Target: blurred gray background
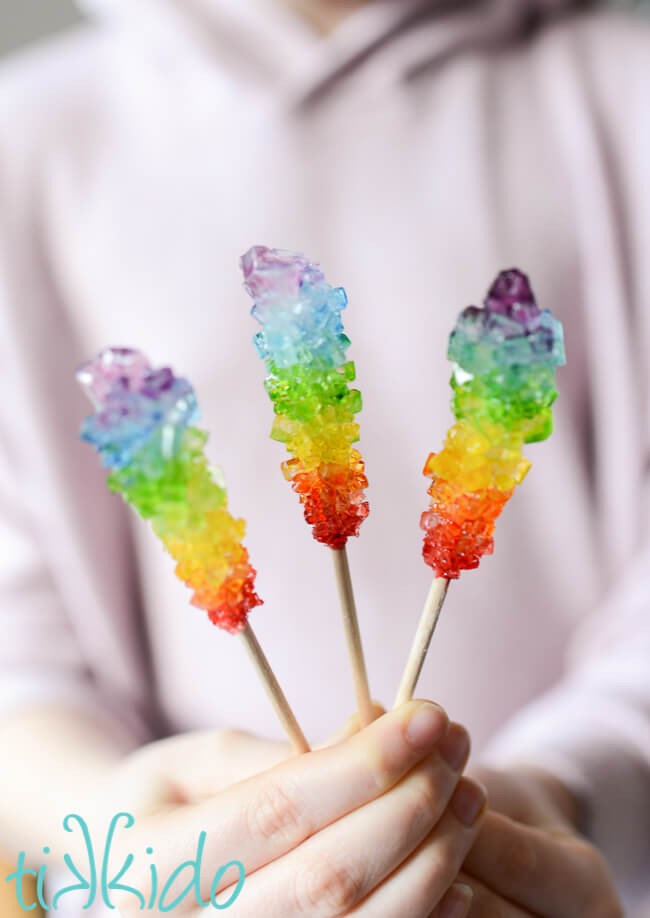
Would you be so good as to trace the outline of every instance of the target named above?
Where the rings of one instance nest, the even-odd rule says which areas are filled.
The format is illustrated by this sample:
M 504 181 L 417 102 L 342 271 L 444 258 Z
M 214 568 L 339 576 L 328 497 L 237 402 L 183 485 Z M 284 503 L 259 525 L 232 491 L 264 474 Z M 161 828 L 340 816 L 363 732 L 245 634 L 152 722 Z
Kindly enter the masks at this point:
M 30 42 L 49 35 L 78 21 L 80 17 L 73 0 L 0 0 L 0 56 L 12 50 Z
M 0 0 L 0 57 L 14 49 L 54 33 L 80 20 L 80 15 L 75 6 L 74 0 Z M 650 0 L 611 0 L 613 5 L 637 7 L 650 12 Z

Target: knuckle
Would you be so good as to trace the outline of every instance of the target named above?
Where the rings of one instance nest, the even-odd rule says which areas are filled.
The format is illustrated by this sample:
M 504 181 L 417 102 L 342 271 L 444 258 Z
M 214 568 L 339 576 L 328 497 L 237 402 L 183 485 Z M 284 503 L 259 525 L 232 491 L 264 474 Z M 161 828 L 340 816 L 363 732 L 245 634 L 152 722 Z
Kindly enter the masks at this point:
M 403 791 L 400 795 L 399 811 L 394 816 L 393 831 L 401 837 L 407 838 L 412 837 L 416 834 L 428 834 L 441 815 L 443 808 L 443 791 L 434 771 L 430 769 L 423 769 L 413 773 L 407 778 Z
M 395 766 L 387 752 L 380 742 L 374 742 L 366 747 L 364 758 L 367 767 L 370 787 L 373 792 L 383 793 L 392 786 L 394 778 Z
M 499 871 L 505 876 L 512 876 L 517 878 L 518 883 L 532 882 L 535 878 L 538 868 L 538 862 L 537 853 L 533 842 L 526 838 L 519 837 L 504 844 L 497 858 Z
M 624 912 L 610 876 L 609 869 L 604 858 L 598 849 L 588 841 L 581 839 L 576 839 L 572 841 L 573 854 L 581 860 L 584 875 L 589 877 L 588 891 L 582 914 L 591 918 L 622 918 Z
M 245 818 L 250 835 L 254 840 L 269 841 L 277 839 L 289 842 L 305 837 L 312 832 L 305 816 L 305 809 L 301 802 L 296 786 L 286 779 L 269 784 L 252 796 L 246 807 Z
M 582 860 L 586 875 L 590 877 L 589 890 L 581 915 L 590 918 L 623 918 L 624 911 L 610 878 L 609 870 L 603 857 L 596 847 L 589 842 L 581 840 L 574 842 L 574 851 Z
M 226 728 L 218 731 L 216 737 L 217 753 L 226 753 L 232 749 L 245 734 L 241 731 L 234 728 Z
M 441 789 L 435 773 L 432 769 L 422 769 L 412 775 L 409 779 L 411 797 L 409 807 L 410 817 L 419 816 L 424 816 L 429 819 L 440 808 L 441 794 Z
M 122 918 L 134 918 L 142 912 L 142 905 L 133 902 L 133 897 L 129 897 L 124 893 L 117 892 L 111 895 L 111 902 L 117 913 Z
M 576 843 L 577 845 L 577 852 L 582 859 L 587 870 L 595 876 L 599 876 L 604 883 L 608 879 L 608 869 L 605 861 L 601 853 L 594 845 L 587 841 L 582 839 Z
M 322 856 L 303 866 L 296 874 L 294 880 L 294 894 L 296 907 L 299 914 L 313 915 L 323 913 L 333 917 L 344 915 L 359 902 L 362 894 L 362 880 L 347 863 Z
M 621 903 L 616 899 L 612 899 L 608 901 L 602 901 L 588 908 L 584 913 L 584 918 L 593 916 L 593 918 L 624 918 L 624 913 Z
M 133 866 L 128 875 L 126 882 L 142 896 L 142 902 L 131 892 L 119 888 L 110 890 L 110 901 L 117 914 L 126 918 L 135 918 L 136 915 L 140 915 L 143 909 L 143 903 L 147 903 L 151 896 L 151 884 L 143 870 L 137 870 Z
M 475 884 L 473 887 L 474 894 L 469 915 L 473 918 L 507 918 L 510 913 L 508 906 L 499 898 L 486 892 L 481 889 L 477 889 Z

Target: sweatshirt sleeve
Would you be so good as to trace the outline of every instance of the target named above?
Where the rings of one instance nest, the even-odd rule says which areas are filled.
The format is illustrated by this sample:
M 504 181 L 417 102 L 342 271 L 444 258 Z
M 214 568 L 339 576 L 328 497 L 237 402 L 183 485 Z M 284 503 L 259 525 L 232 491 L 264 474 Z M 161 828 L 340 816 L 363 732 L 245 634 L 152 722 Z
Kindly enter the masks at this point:
M 599 847 L 624 885 L 630 889 L 647 884 L 650 859 L 650 541 L 621 575 L 619 583 L 574 637 L 566 676 L 552 690 L 522 711 L 495 737 L 486 751 L 485 763 L 498 768 L 525 763 L 546 769 L 561 779 L 583 801 L 585 814 L 584 833 Z
M 145 646 L 139 631 L 137 592 L 128 527 L 120 502 L 108 494 L 96 459 L 78 440 L 79 425 L 87 409 L 75 383 L 74 370 L 83 355 L 67 305 L 57 283 L 51 243 L 48 239 L 47 190 L 43 175 L 45 141 L 35 133 L 46 125 L 42 92 L 36 100 L 30 88 L 3 75 L 0 84 L 0 392 L 0 624 L 0 719 L 30 707 L 54 706 L 81 709 L 116 731 L 128 747 L 141 744 L 152 732 Z

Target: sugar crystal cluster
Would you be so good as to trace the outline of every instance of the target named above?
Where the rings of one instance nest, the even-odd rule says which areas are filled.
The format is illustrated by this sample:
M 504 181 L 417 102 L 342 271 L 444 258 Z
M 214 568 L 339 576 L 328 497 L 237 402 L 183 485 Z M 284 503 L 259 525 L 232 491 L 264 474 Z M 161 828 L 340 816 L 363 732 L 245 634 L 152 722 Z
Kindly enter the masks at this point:
M 355 378 L 354 364 L 345 357 L 350 342 L 344 333 L 340 313 L 348 303 L 344 288 L 329 286 L 318 266 L 310 263 L 303 255 L 255 245 L 241 259 L 246 289 L 254 301 L 252 314 L 263 328 L 255 337 L 255 345 L 269 372 L 265 385 L 274 407 L 275 417 L 271 437 L 285 444 L 291 458 L 282 465 L 283 472 L 302 502 L 306 521 L 312 526 L 315 539 L 335 549 L 342 548 L 350 536 L 356 535 L 369 510 L 364 491 L 368 484 L 361 455 L 353 445 L 359 439 L 359 426 L 355 419 L 362 406 L 361 393 L 349 385 Z
M 120 494 L 152 527 L 176 562 L 176 575 L 193 591 L 192 604 L 205 610 L 213 623 L 234 634 L 245 628 L 249 610 L 262 603 L 254 589 L 255 573 L 242 542 L 246 525 L 228 512 L 226 492 L 217 472 L 210 469 L 204 451 L 207 434 L 193 426 L 199 415 L 194 390 L 186 379 L 175 376 L 170 368 L 153 369 L 140 352 L 124 348 L 108 348 L 78 370 L 77 378 L 96 409 L 83 423 L 81 437 L 96 448 L 104 466 L 111 470 L 108 480 L 109 489 Z
M 547 439 L 553 428 L 551 405 L 557 396 L 554 368 L 565 363 L 562 324 L 547 310 L 539 310 L 526 276 L 515 269 L 502 272 L 489 291 L 482 308 L 469 306 L 460 315 L 450 339 L 448 357 L 453 363 L 452 388 L 454 393 L 452 405 L 457 423 L 449 430 L 442 451 L 429 456 L 423 473 L 432 479 L 430 508 L 422 514 L 421 525 L 425 532 L 423 557 L 439 577 L 456 579 L 462 570 L 477 567 L 482 556 L 493 551 L 494 522 L 531 465 L 521 452 L 524 443 Z

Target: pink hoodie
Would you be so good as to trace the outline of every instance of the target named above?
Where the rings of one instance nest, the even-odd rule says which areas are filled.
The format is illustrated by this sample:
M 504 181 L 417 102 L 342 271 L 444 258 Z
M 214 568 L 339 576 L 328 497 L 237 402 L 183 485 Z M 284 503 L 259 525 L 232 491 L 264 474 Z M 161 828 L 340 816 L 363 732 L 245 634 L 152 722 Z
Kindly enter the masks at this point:
M 588 832 L 608 855 L 635 916 L 650 915 L 640 904 L 650 881 L 650 120 L 650 30 L 637 20 L 558 2 L 377 2 L 354 15 L 325 40 L 269 0 L 95 0 L 100 23 L 6 64 L 0 79 L 0 506 L 0 704 L 5 712 L 44 702 L 78 705 L 120 722 L 132 741 L 195 727 L 233 725 L 276 736 L 279 728 L 237 641 L 216 630 L 194 609 L 154 536 L 107 491 L 95 454 L 76 437 L 88 407 L 74 382 L 74 365 L 108 343 L 134 346 L 191 378 L 200 398 L 212 459 L 224 467 L 232 510 L 248 520 L 247 540 L 265 603 L 252 622 L 305 731 L 315 741 L 337 726 L 354 705 L 327 550 L 313 541 L 279 468 L 284 449 L 267 438 L 272 417 L 236 259 L 254 242 L 306 251 L 350 297 L 345 321 L 364 399 L 361 446 L 370 480 L 371 514 L 350 551 L 373 694 L 391 703 L 431 576 L 421 558 L 419 516 L 427 501 L 422 465 L 450 425 L 447 338 L 460 308 L 480 301 L 497 270 L 516 265 L 530 274 L 538 299 L 566 325 L 568 367 L 560 372 L 554 437 L 527 450 L 534 467 L 498 522 L 495 553 L 453 585 L 419 687 L 470 728 L 476 755 L 496 764 L 529 761 L 555 771 L 589 802 Z

